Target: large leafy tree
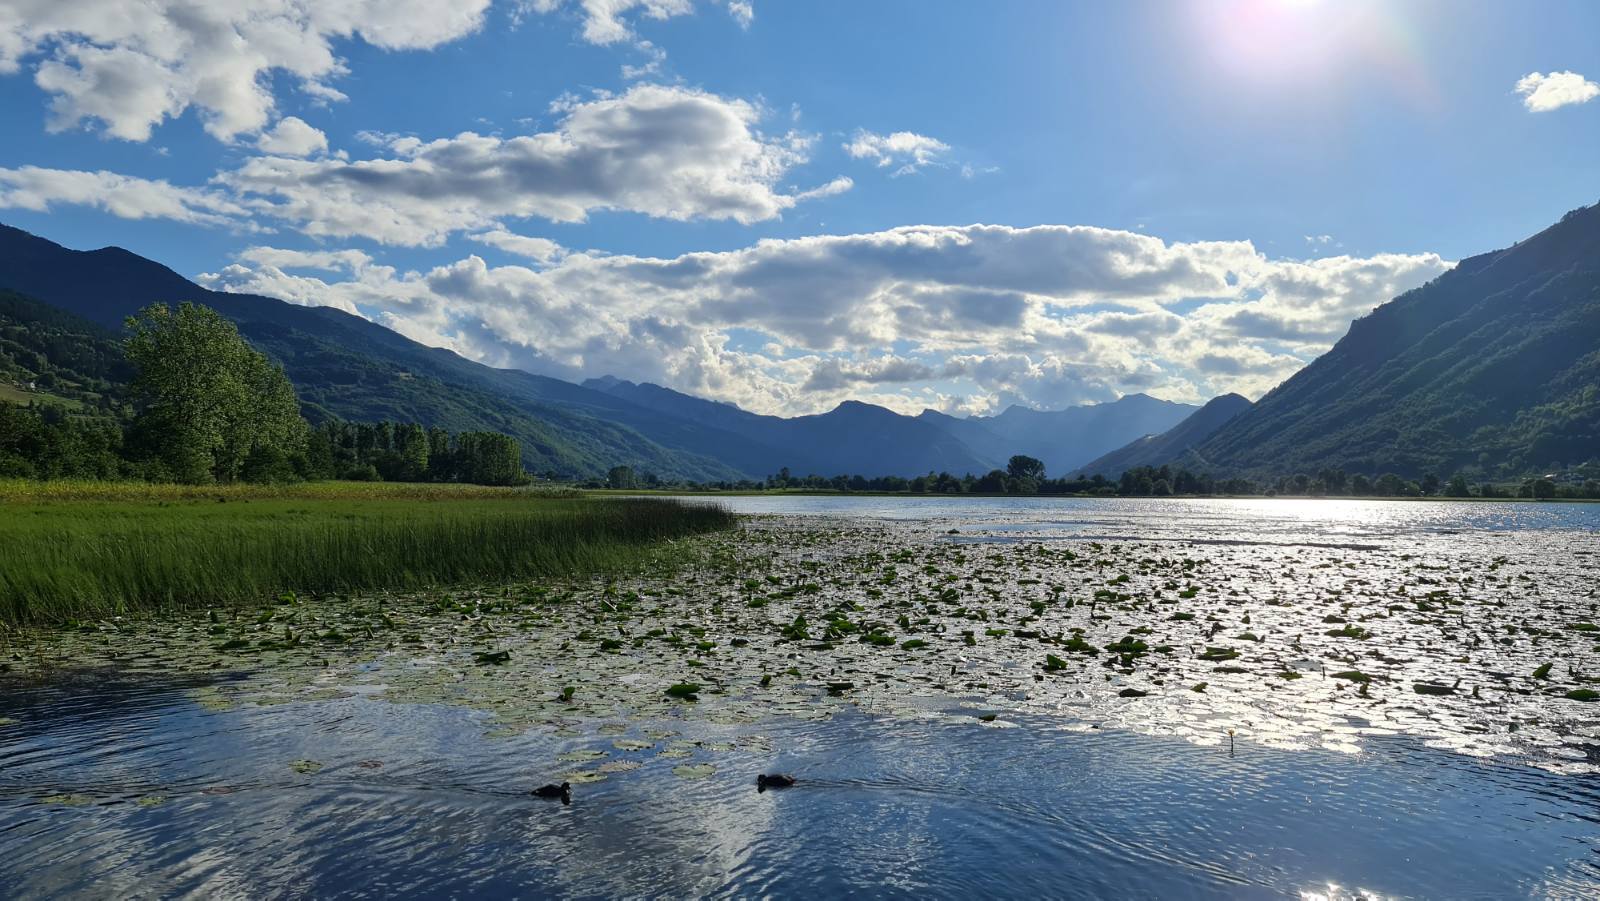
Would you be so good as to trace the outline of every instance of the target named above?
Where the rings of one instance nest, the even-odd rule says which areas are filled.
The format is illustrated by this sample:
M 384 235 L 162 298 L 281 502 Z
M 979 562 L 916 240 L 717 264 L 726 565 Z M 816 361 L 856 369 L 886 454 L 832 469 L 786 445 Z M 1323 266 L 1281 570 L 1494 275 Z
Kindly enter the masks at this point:
M 248 458 L 283 457 L 303 449 L 307 430 L 292 386 L 282 370 L 245 342 L 233 324 L 209 307 L 185 303 L 173 310 L 163 303 L 149 306 L 127 321 L 126 355 L 139 369 L 132 386 L 139 408 L 136 431 L 177 480 L 196 483 L 229 482 L 239 479 Z

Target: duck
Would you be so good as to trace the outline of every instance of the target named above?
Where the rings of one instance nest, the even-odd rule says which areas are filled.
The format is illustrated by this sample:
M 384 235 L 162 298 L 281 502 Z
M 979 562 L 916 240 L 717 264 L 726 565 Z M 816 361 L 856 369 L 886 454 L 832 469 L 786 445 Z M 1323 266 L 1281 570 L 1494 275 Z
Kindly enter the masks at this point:
M 532 790 L 532 794 L 537 797 L 554 799 L 559 798 L 565 801 L 570 799 L 570 783 L 564 782 L 559 785 L 548 784 Z
M 784 774 L 760 774 L 757 778 L 758 791 L 764 792 L 767 788 L 785 788 L 794 786 L 797 780 L 793 776 Z

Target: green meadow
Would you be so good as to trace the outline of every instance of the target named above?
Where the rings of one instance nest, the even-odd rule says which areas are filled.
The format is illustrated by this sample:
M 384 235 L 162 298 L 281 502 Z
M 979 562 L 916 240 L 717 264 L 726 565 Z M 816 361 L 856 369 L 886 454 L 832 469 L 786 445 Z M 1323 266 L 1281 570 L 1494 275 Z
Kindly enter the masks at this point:
M 289 593 L 313 594 L 429 586 L 628 569 L 660 541 L 732 526 L 735 517 L 718 507 L 659 499 L 585 498 L 568 493 L 469 486 L 323 483 L 292 487 L 252 486 L 209 487 L 0 481 L 0 625 L 106 617 L 139 609 L 254 602 Z

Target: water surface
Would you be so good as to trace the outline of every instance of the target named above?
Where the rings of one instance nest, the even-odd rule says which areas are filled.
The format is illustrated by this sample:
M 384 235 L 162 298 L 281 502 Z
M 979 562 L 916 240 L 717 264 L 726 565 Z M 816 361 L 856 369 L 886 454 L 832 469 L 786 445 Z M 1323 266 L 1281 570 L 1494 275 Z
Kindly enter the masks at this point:
M 629 581 L 302 604 L 215 622 L 202 613 L 46 635 L 14 649 L 0 680 L 0 884 L 6 897 L 616 896 L 1219 897 L 1591 897 L 1600 891 L 1600 706 L 1563 697 L 1600 672 L 1594 637 L 1568 627 L 1594 619 L 1597 508 L 1590 505 L 755 497 L 730 500 L 741 511 L 790 514 L 734 538 L 706 539 L 707 560 L 695 571 Z M 821 635 L 830 615 L 895 633 L 892 647 Z M 528 797 L 530 787 L 571 774 L 581 778 L 569 807 Z M 754 774 L 778 769 L 801 777 L 795 789 L 757 793 Z M 1138 629 L 1154 650 L 1121 659 L 1103 647 Z M 667 700 L 661 687 L 685 678 L 705 684 L 699 702 Z M 1240 652 L 1219 664 L 1196 655 L 1213 644 Z M 805 640 L 780 633 L 799 614 L 812 624 Z M 1366 685 L 1330 677 L 1341 666 L 1372 674 Z M 507 648 L 509 664 L 479 664 L 474 653 Z M 1073 654 L 1060 639 L 1075 634 L 1098 651 Z M 267 647 L 284 633 L 332 638 Z M 1445 697 L 1415 693 L 1416 683 L 1455 688 Z M 1322 635 L 1359 624 L 1366 639 Z M 1528 675 L 1541 660 L 1558 664 L 1542 680 Z

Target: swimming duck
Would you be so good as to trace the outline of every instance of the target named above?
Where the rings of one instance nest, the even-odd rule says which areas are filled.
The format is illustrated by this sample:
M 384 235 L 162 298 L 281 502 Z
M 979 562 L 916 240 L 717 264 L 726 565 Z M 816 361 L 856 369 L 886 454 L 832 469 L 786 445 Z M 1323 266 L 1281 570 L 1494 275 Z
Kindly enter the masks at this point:
M 566 800 L 570 798 L 570 783 L 564 782 L 559 785 L 548 784 L 533 790 L 532 795 L 542 798 L 559 798 Z
M 794 786 L 797 780 L 793 776 L 782 774 L 762 774 L 757 777 L 758 791 L 764 791 L 769 788 L 785 788 Z

